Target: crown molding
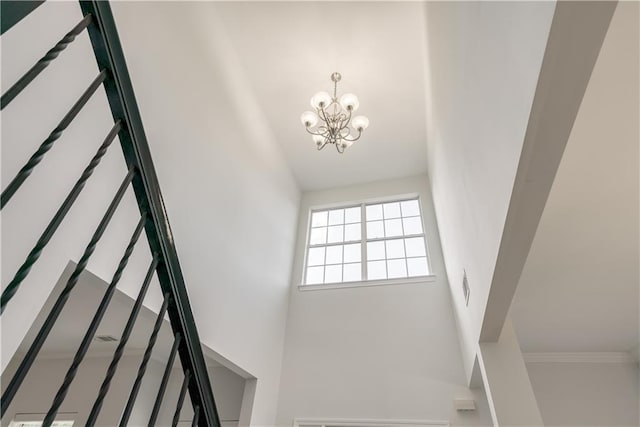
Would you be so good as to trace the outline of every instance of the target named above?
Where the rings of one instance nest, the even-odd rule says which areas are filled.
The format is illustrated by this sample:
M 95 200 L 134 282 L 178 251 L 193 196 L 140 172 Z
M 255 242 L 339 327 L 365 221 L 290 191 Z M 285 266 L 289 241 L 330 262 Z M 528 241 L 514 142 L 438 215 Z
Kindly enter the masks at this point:
M 623 363 L 636 363 L 632 354 L 628 352 L 537 352 L 535 353 L 523 353 L 523 358 L 526 363 Z

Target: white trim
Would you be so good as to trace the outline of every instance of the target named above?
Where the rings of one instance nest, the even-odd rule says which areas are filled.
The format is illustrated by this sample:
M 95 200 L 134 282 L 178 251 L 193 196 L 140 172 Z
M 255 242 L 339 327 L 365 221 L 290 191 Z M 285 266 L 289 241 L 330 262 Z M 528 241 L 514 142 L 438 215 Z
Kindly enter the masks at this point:
M 348 282 L 327 284 L 305 285 L 300 283 L 298 286 L 298 291 L 308 291 L 332 289 L 354 288 L 376 286 L 397 285 L 408 284 L 431 283 L 437 280 L 437 275 L 426 275 L 428 276 L 423 276 L 408 278 L 377 280 L 352 282 Z
M 378 426 L 383 427 L 404 427 L 408 426 L 417 427 L 428 427 L 433 426 L 446 427 L 450 427 L 449 421 L 442 420 L 438 421 L 432 420 L 413 420 L 391 419 L 343 419 L 321 418 L 295 418 L 292 426 L 297 427 L 308 425 L 327 427 L 374 427 Z
M 624 363 L 634 363 L 634 359 L 631 353 L 627 352 L 546 352 L 542 353 L 523 353 L 523 358 L 526 363 Z

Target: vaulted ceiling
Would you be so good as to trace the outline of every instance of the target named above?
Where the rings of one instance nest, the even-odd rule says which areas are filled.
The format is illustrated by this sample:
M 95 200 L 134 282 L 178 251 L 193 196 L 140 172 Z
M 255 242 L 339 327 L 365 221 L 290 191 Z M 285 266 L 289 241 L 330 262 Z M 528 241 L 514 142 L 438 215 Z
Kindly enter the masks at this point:
M 205 4 L 195 8 L 202 30 L 210 34 L 212 53 L 226 62 L 227 76 L 236 95 L 242 100 L 239 107 L 252 113 L 248 120 L 265 120 L 274 137 L 280 145 L 302 189 L 317 189 L 418 174 L 426 172 L 425 108 L 424 95 L 426 45 L 424 7 L 421 3 L 371 2 L 220 2 Z M 352 92 L 360 98 L 359 113 L 369 117 L 371 124 L 362 138 L 342 156 L 331 146 L 318 153 L 299 120 L 300 113 L 310 109 L 309 98 L 319 90 L 331 91 L 330 74 L 335 71 L 342 73 L 342 80 L 338 86 L 338 94 Z
M 248 133 L 255 144 L 270 147 L 283 155 L 301 190 L 312 190 L 426 173 L 425 83 L 426 41 L 424 4 L 411 2 L 190 2 L 188 7 L 172 2 L 157 2 L 151 7 L 134 3 L 114 3 L 114 11 L 121 27 L 125 53 L 143 46 L 161 44 L 152 38 L 145 40 L 144 25 L 136 18 L 145 15 L 149 21 L 162 22 L 172 31 L 172 43 L 199 54 L 202 69 L 198 73 L 218 68 L 219 72 L 211 72 L 212 85 L 189 76 L 197 71 L 183 70 L 176 82 L 167 82 L 175 89 L 192 90 L 188 85 L 199 84 L 201 93 L 210 93 L 212 109 L 229 109 L 243 121 L 243 128 L 229 131 Z M 341 156 L 331 145 L 319 152 L 300 122 L 301 113 L 310 109 L 309 100 L 317 91 L 332 91 L 330 76 L 335 70 L 343 74 L 337 94 L 351 92 L 358 96 L 361 105 L 357 113 L 368 116 L 370 124 L 363 137 Z M 138 28 L 135 38 L 129 37 L 126 28 L 130 25 Z M 211 124 L 224 126 L 219 117 L 211 117 Z M 136 57 L 128 60 L 135 71 Z M 219 93 L 214 88 L 223 88 L 226 93 Z M 169 65 L 179 71 L 180 64 Z

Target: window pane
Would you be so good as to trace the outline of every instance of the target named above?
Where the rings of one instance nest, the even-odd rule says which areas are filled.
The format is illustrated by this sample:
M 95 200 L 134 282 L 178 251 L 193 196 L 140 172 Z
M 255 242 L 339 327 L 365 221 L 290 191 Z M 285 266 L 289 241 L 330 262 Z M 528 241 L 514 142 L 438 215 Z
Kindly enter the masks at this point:
M 344 245 L 344 263 L 357 262 L 361 262 L 361 244 L 356 244 Z
M 425 256 L 426 254 L 424 239 L 423 237 L 418 237 L 412 238 L 405 239 L 406 255 L 408 257 L 416 257 Z
M 367 242 L 367 260 L 385 260 L 385 241 L 380 241 L 378 242 Z
M 367 222 L 367 238 L 371 239 L 373 238 L 377 238 L 384 237 L 384 234 L 383 221 L 374 221 L 372 222 Z
M 343 267 L 343 282 L 361 281 L 361 263 L 355 263 L 353 264 L 345 264 Z
M 420 258 L 407 258 L 408 269 L 408 273 L 409 277 L 423 276 L 428 274 L 428 269 L 427 260 L 425 256 Z
M 345 225 L 345 241 L 350 241 L 361 240 L 361 225 L 362 224 L 359 223 L 355 224 L 351 224 Z
M 337 209 L 339 210 L 335 210 L 329 211 L 329 225 L 339 225 L 344 223 L 344 209 Z
M 388 260 L 387 263 L 388 274 L 388 278 L 398 278 L 407 277 L 407 273 L 405 259 L 396 259 L 394 260 Z
M 342 258 L 343 248 L 340 244 L 339 246 L 330 246 L 326 248 L 326 260 L 325 264 L 342 264 Z
M 393 237 L 402 236 L 402 224 L 400 219 L 393 219 L 389 220 L 385 220 L 384 223 L 386 237 Z
M 307 265 L 310 266 L 323 265 L 324 263 L 325 251 L 325 247 L 320 247 L 318 248 L 310 248 L 309 251 L 308 257 L 308 261 Z
M 338 283 L 342 281 L 342 265 L 333 265 L 325 267 L 325 279 L 324 283 Z
M 307 268 L 306 280 L 306 284 L 319 284 L 323 283 L 323 281 L 324 267 L 320 266 L 321 267 L 311 267 Z
M 327 224 L 328 211 L 323 211 L 321 212 L 314 212 L 312 215 L 312 227 L 326 226 Z
M 382 212 L 382 205 L 369 205 L 367 206 L 366 207 L 366 220 L 369 221 L 375 220 L 379 220 L 383 219 Z
M 322 227 L 318 228 L 313 228 L 311 231 L 310 240 L 310 244 L 314 245 L 317 244 L 325 244 L 327 239 L 327 227 Z
M 386 270 L 386 261 L 373 261 L 367 263 L 368 276 L 368 280 L 387 279 Z
M 416 216 L 420 216 L 420 210 L 418 200 L 409 200 L 411 201 L 407 201 L 401 202 L 402 217 Z
M 338 226 L 332 226 L 328 227 L 328 237 L 327 242 L 330 243 L 342 242 L 343 240 L 343 232 L 344 226 L 340 225 Z
M 409 218 L 403 218 L 404 235 L 422 234 L 422 225 L 420 217 L 413 217 Z
M 388 203 L 384 204 L 384 218 L 386 219 L 399 218 L 400 216 L 400 205 L 397 201 L 393 203 Z
M 353 207 L 355 208 L 351 208 L 345 209 L 345 223 L 357 223 L 361 222 L 361 208 L 359 207 Z
M 388 259 L 401 258 L 405 258 L 404 241 L 401 239 L 397 239 L 395 240 L 390 240 L 386 241 L 386 258 Z

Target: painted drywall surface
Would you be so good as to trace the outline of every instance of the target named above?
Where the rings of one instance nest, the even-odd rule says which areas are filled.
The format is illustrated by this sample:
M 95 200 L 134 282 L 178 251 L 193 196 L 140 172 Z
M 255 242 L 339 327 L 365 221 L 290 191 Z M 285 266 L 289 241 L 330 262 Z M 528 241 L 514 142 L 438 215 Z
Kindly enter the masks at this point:
M 448 420 L 457 425 L 489 425 L 490 415 L 482 389 L 471 391 L 466 387 L 459 346 L 430 194 L 426 176 L 410 178 L 316 192 L 304 193 L 302 198 L 283 365 L 277 425 L 290 425 L 295 417 Z M 436 277 L 435 282 L 309 291 L 299 291 L 305 247 L 309 208 L 390 197 L 420 194 L 432 270 Z M 470 396 L 476 399 L 478 410 L 467 414 L 455 413 L 452 398 Z
M 9 283 L 51 218 L 98 148 L 113 124 L 103 88 L 99 89 L 2 211 L 2 232 L 1 281 L 3 288 Z M 102 216 L 126 173 L 125 163 L 116 139 L 37 262 L 2 315 L 2 366 L 3 370 L 22 340 L 62 272 L 71 260 L 77 262 Z M 83 33 L 2 112 L 2 185 L 3 189 L 57 124 L 98 73 L 97 67 L 88 37 Z M 47 2 L 2 36 L 2 87 L 6 90 L 70 29 L 83 18 L 77 2 Z M 106 281 L 110 280 L 140 215 L 132 193 L 129 189 L 86 268 Z M 137 245 L 120 283 L 123 290 L 133 296 L 142 282 L 150 257 L 147 243 L 144 235 Z M 154 301 L 158 287 L 153 283 L 148 302 Z
M 640 424 L 638 407 L 640 399 L 638 365 L 633 363 L 592 363 L 582 362 L 560 363 L 534 363 L 528 362 L 527 367 L 532 386 L 537 399 L 542 416 L 546 426 L 636 426 Z
M 507 317 L 498 342 L 481 343 L 478 355 L 479 362 L 492 416 L 494 426 L 542 426 L 543 422 L 529 378 L 518 340 L 510 318 Z
M 216 26 L 207 21 L 207 3 L 191 3 L 187 9 L 177 2 L 124 2 L 113 4 L 114 13 L 158 172 L 199 331 L 201 342 L 258 378 L 251 423 L 255 425 L 273 425 L 275 418 L 292 260 L 299 201 L 299 191 L 284 158 L 244 80 L 223 33 L 210 38 L 206 30 Z M 180 25 L 181 31 L 167 31 Z
M 56 357 L 52 359 L 42 358 L 35 362 L 21 389 L 16 396 L 3 421 L 3 425 L 8 424 L 16 414 L 34 414 L 33 421 L 41 419 L 49 408 L 57 390 L 72 359 Z M 90 356 L 82 364 L 59 411 L 61 413 L 75 413 L 73 419 L 76 425 L 84 425 L 96 397 L 111 358 Z M 117 425 L 130 393 L 142 355 L 142 354 L 124 356 L 121 360 L 104 402 L 96 425 L 108 427 Z M 209 371 L 210 380 L 216 391 L 218 412 L 222 420 L 228 421 L 228 425 L 237 425 L 245 380 L 223 367 L 211 367 Z M 146 372 L 128 424 L 132 426 L 147 426 L 165 368 L 165 364 L 152 358 L 148 364 Z M 164 426 L 171 425 L 183 377 L 182 370 L 173 368 L 159 413 L 157 425 Z M 180 417 L 180 421 L 192 421 L 193 412 L 190 401 L 187 395 Z M 8 366 L 7 373 L 11 370 L 13 366 Z
M 555 5 L 551 2 L 464 2 L 458 3 L 432 2 L 427 4 L 427 38 L 429 54 L 427 108 L 429 170 L 436 213 L 461 341 L 465 371 L 470 378 L 493 272 L 530 111 Z M 471 293 L 468 307 L 465 306 L 461 286 L 464 269 L 467 274 Z

